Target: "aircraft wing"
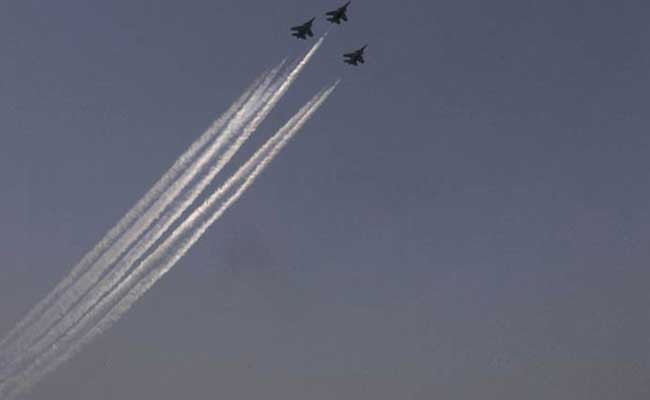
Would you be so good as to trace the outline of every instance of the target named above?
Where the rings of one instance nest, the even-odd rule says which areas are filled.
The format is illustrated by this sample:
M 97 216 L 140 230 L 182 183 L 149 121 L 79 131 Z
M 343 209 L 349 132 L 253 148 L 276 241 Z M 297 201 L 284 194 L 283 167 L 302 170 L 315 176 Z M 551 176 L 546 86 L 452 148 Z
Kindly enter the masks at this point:
M 364 56 L 359 55 L 357 59 L 358 61 L 359 62 L 363 64 L 364 62 L 365 64 L 365 61 L 363 57 Z

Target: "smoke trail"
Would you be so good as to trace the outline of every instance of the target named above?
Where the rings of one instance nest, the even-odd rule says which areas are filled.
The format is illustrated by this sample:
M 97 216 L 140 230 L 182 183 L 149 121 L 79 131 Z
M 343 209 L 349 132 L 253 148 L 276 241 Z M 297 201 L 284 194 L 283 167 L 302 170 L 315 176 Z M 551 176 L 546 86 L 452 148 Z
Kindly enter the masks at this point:
M 214 135 L 250 97 L 256 87 L 260 85 L 262 81 L 261 76 L 235 101 L 227 111 L 212 124 L 210 128 L 195 141 L 175 162 L 172 166 L 136 204 L 127 214 L 122 217 L 114 227 L 110 229 L 91 251 L 85 254 L 62 281 L 44 298 L 33 307 L 24 318 L 17 323 L 0 341 L 0 350 L 10 344 L 39 317 L 43 314 L 46 309 L 96 261 L 98 257 L 108 249 L 113 243 L 133 222 L 169 185 L 175 178 L 193 159 L 196 155 Z
M 101 281 L 98 286 L 89 291 L 87 290 L 99 280 L 101 276 L 120 255 L 107 252 L 104 258 L 109 259 L 103 265 L 95 269 L 86 280 L 87 284 L 76 290 L 71 299 L 59 313 L 46 316 L 40 331 L 44 333 L 38 337 L 30 336 L 28 344 L 36 340 L 36 344 L 27 350 L 18 348 L 18 355 L 0 375 L 0 379 L 9 375 L 19 368 L 22 363 L 45 349 L 53 343 L 81 318 L 105 295 L 110 291 L 129 270 L 134 263 L 160 238 L 169 227 L 194 201 L 257 128 L 282 97 L 322 43 L 322 37 L 285 77 L 281 84 L 273 85 L 273 89 L 263 94 L 261 102 L 253 105 L 253 110 L 263 105 L 242 133 L 197 185 L 185 194 L 180 202 L 175 203 L 145 235 Z M 230 122 L 222 134 L 197 162 L 190 167 L 168 192 L 163 194 L 163 204 L 168 205 L 164 201 L 164 196 L 176 196 L 200 171 L 206 164 L 214 158 L 216 153 L 235 134 L 250 115 L 252 111 L 247 108 L 248 102 Z M 150 210 L 142 218 L 145 222 L 159 218 L 163 210 L 154 204 Z M 123 238 L 128 244 L 138 237 L 130 238 L 126 233 Z M 268 84 L 266 81 L 258 91 L 265 90 Z M 84 297 L 73 307 L 79 296 Z M 136 232 L 141 233 L 147 226 Z M 56 325 L 47 331 L 57 321 Z
M 40 319 L 35 320 L 31 327 L 26 327 L 21 337 L 8 349 L 3 351 L 3 357 L 7 361 L 0 374 L 0 380 L 16 369 L 20 363 L 37 352 L 40 348 L 29 348 L 30 344 L 40 339 L 45 333 L 52 342 L 60 333 L 55 329 L 48 331 L 53 324 L 65 317 L 68 324 L 67 313 L 84 293 L 95 300 L 86 306 L 90 307 L 107 289 L 101 286 L 99 291 L 90 289 L 126 249 L 159 217 L 162 212 L 200 171 L 214 154 L 229 141 L 233 134 L 263 103 L 268 97 L 267 90 L 282 64 L 267 74 L 261 83 L 256 82 L 256 87 L 251 94 L 249 89 L 242 98 L 245 102 L 238 101 L 230 108 L 237 112 L 233 117 L 230 109 L 226 116 L 212 126 L 214 129 L 209 130 L 210 137 L 204 134 L 196 142 L 202 141 L 196 147 L 198 153 L 220 130 L 227 121 L 226 129 L 204 153 L 193 163 L 189 162 L 180 178 L 168 184 L 168 188 L 160 193 L 153 203 L 117 240 L 72 284 L 61 294 L 59 299 L 44 312 Z M 159 220 L 156 226 L 159 228 L 169 226 L 183 210 L 176 206 L 172 213 L 167 213 L 165 221 Z M 147 249 L 132 249 L 128 254 L 130 258 L 136 257 Z M 156 242 L 150 233 L 144 240 Z M 57 324 L 58 331 L 66 331 Z M 158 237 L 165 232 L 160 231 Z
M 322 37 L 297 64 L 279 85 L 274 85 L 274 89 L 265 94 L 261 102 L 264 106 L 244 131 L 210 171 L 194 188 L 189 195 L 184 197 L 180 205 L 165 213 L 155 226 L 125 257 L 122 262 L 108 274 L 94 290 L 87 291 L 92 286 L 128 246 L 123 248 L 117 247 L 118 254 L 107 252 L 103 258 L 104 263 L 94 269 L 74 290 L 71 296 L 65 296 L 70 300 L 64 303 L 59 312 L 46 315 L 40 325 L 40 335 L 32 334 L 20 344 L 36 341 L 35 345 L 27 349 L 18 347 L 14 352 L 14 358 L 0 375 L 0 379 L 8 376 L 18 369 L 20 365 L 53 343 L 82 317 L 103 296 L 126 274 L 135 261 L 141 257 L 196 198 L 255 130 L 281 98 L 322 43 Z M 174 185 L 171 190 L 173 196 L 180 192 L 212 157 L 219 148 L 230 139 L 250 114 L 247 109 L 248 102 L 231 121 L 222 135 L 217 138 L 216 142 Z M 159 217 L 163 209 L 155 205 L 141 218 L 151 221 Z M 126 233 L 123 241 L 129 243 L 134 241 L 137 237 L 130 238 Z M 269 85 L 266 81 L 258 93 Z M 149 226 L 145 226 L 136 232 L 140 233 Z M 64 315 L 75 303 L 78 302 L 71 311 Z M 53 328 L 47 331 L 57 320 L 59 321 Z M 78 298 L 83 295 L 82 301 L 77 302 Z M 164 193 L 162 198 L 167 197 L 169 193 Z M 268 95 L 270 100 L 264 103 Z M 259 103 L 253 106 L 258 108 Z
M 138 219 L 154 202 L 159 201 L 161 196 L 173 182 L 176 177 L 191 164 L 201 150 L 221 129 L 233 116 L 237 111 L 258 96 L 259 89 L 269 85 L 269 81 L 277 73 L 277 68 L 266 74 L 266 79 L 258 78 L 230 108 L 204 133 L 189 148 L 144 196 L 106 235 L 72 270 L 45 298 L 39 302 L 17 326 L 13 328 L 3 340 L 1 347 L 4 358 L 22 348 L 46 329 L 50 323 L 71 306 L 65 302 L 65 296 L 69 299 L 75 297 L 69 295 L 80 291 L 73 286 L 80 280 L 80 276 L 85 277 L 93 272 L 95 276 L 102 273 L 95 268 L 90 268 L 100 261 L 107 262 L 107 252 L 123 251 L 130 245 L 129 240 L 124 240 L 124 233 L 134 235 L 134 222 L 139 223 Z M 135 232 L 143 229 L 141 222 Z M 29 327 L 38 322 L 38 328 Z M 54 310 L 59 311 L 55 315 Z
M 125 279 L 109 297 L 102 299 L 98 308 L 109 307 L 112 300 L 110 297 L 120 296 L 119 292 L 132 280 L 136 283 L 123 298 L 94 326 L 75 342 L 73 337 L 94 319 L 89 315 L 64 337 L 59 346 L 53 346 L 45 353 L 38 357 L 32 365 L 19 376 L 0 386 L 0 396 L 4 393 L 10 393 L 8 399 L 30 387 L 48 373 L 73 356 L 98 335 L 110 328 L 151 286 L 175 265 L 208 228 L 213 223 L 240 197 L 278 153 L 301 128 L 332 92 L 338 82 L 326 90 L 318 94 L 273 136 L 220 188 L 214 193 L 199 207 L 151 254 L 144 260 L 134 273 Z M 243 179 L 244 181 L 234 193 L 215 210 L 215 206 L 219 199 L 238 182 Z M 143 273 L 152 268 L 144 279 L 137 281 Z M 14 383 L 13 391 L 9 392 L 9 383 Z M 45 365 L 39 370 L 40 365 L 50 361 L 49 365 Z

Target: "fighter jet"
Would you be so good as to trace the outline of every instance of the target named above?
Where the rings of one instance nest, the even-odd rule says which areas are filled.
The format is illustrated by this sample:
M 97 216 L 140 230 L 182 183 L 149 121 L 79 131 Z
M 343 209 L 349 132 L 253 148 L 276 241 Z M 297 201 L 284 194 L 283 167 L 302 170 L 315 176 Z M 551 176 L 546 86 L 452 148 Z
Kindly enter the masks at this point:
M 359 62 L 363 64 L 365 61 L 363 57 L 363 55 L 364 51 L 367 46 L 368 45 L 364 45 L 363 47 L 353 52 L 344 54 L 343 57 L 345 58 L 344 61 L 346 63 L 357 66 Z
M 307 37 L 305 36 L 313 37 L 314 35 L 311 28 L 312 28 L 312 24 L 315 19 L 315 17 L 301 25 L 297 26 L 291 28 L 292 34 L 292 36 L 296 37 L 296 38 L 305 40 Z
M 340 24 L 342 19 L 344 21 L 348 21 L 346 13 L 347 8 L 351 2 L 352 1 L 349 1 L 341 7 L 333 11 L 327 12 L 326 15 L 328 16 L 327 20 L 332 23 Z

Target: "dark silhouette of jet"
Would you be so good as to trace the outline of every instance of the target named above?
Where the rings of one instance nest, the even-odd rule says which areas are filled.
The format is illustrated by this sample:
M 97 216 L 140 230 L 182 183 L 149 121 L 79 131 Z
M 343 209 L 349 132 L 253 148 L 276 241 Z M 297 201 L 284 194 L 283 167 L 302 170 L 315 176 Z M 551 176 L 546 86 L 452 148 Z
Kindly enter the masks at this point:
M 363 47 L 357 50 L 350 53 L 347 53 L 343 55 L 344 59 L 344 62 L 353 65 L 357 66 L 359 62 L 363 64 L 365 61 L 363 57 L 363 55 L 364 51 L 367 46 L 368 45 L 364 45 Z
M 291 28 L 292 34 L 292 36 L 297 37 L 295 38 L 306 40 L 307 36 L 312 37 L 315 35 L 312 31 L 312 24 L 315 19 L 315 17 L 301 25 L 297 26 Z
M 351 2 L 352 1 L 349 1 L 341 7 L 333 11 L 327 12 L 326 15 L 328 16 L 327 20 L 332 23 L 341 24 L 341 20 L 346 21 L 348 20 L 346 14 L 347 8 Z

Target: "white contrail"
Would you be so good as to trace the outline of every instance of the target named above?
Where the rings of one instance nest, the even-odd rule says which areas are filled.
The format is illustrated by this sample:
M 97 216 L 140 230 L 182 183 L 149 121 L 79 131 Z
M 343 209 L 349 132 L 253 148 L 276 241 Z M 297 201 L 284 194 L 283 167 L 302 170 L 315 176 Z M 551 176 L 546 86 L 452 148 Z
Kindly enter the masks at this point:
M 261 109 L 236 140 L 217 161 L 207 174 L 190 191 L 183 195 L 182 201 L 172 203 L 172 208 L 163 214 L 156 224 L 124 257 L 116 267 L 112 268 L 97 286 L 88 291 L 91 286 L 95 284 L 120 254 L 106 254 L 108 261 L 103 268 L 96 268 L 87 280 L 87 284 L 76 290 L 78 295 L 69 297 L 73 299 L 59 313 L 46 316 L 41 330 L 44 334 L 38 337 L 31 336 L 28 343 L 37 342 L 33 346 L 16 350 L 20 352 L 0 375 L 1 379 L 13 373 L 25 362 L 54 343 L 81 318 L 122 279 L 132 266 L 162 235 L 169 227 L 194 201 L 257 128 L 281 98 L 322 43 L 322 37 L 311 49 L 273 90 L 263 94 L 261 102 L 252 106 L 253 110 L 261 106 Z M 171 190 L 162 195 L 176 196 L 206 164 L 215 158 L 219 149 L 237 133 L 250 114 L 247 103 L 230 122 L 223 133 L 196 163 L 192 165 L 180 179 L 175 182 Z M 151 220 L 160 217 L 162 210 L 154 206 L 148 211 L 154 216 L 145 215 L 142 219 Z M 129 243 L 138 238 L 134 237 Z M 79 295 L 83 297 L 78 301 Z
M 114 227 L 110 229 L 102 239 L 96 244 L 92 250 L 85 254 L 62 281 L 44 298 L 31 309 L 26 316 L 15 325 L 0 341 L 0 351 L 12 342 L 30 325 L 72 284 L 77 280 L 80 275 L 94 263 L 133 222 L 169 185 L 182 170 L 193 160 L 195 156 L 213 136 L 214 132 L 218 131 L 246 101 L 255 89 L 263 81 L 259 77 L 222 116 L 216 120 L 208 130 L 202 135 L 177 159 L 173 165 L 138 202 L 132 209 L 127 212 Z
M 94 269 L 81 288 L 77 287 L 72 296 L 65 296 L 71 300 L 63 304 L 58 313 L 48 314 L 40 324 L 39 334 L 31 334 L 24 342 L 29 346 L 36 339 L 36 344 L 30 347 L 19 348 L 14 353 L 14 358 L 0 376 L 0 380 L 10 376 L 25 362 L 53 343 L 72 326 L 128 272 L 130 268 L 160 237 L 166 230 L 199 195 L 224 165 L 230 160 L 245 141 L 255 130 L 281 98 L 322 43 L 322 37 L 284 79 L 277 89 L 263 95 L 262 101 L 263 107 L 244 131 L 204 178 L 177 206 L 166 212 L 153 229 L 149 231 L 139 243 L 131 249 L 117 267 L 110 271 L 97 288 L 87 291 L 101 276 L 128 246 L 116 254 L 106 254 L 104 266 Z M 248 102 L 229 124 L 224 133 L 217 138 L 216 142 L 190 169 L 179 181 L 175 182 L 171 195 L 164 193 L 162 197 L 175 196 L 201 169 L 214 155 L 217 149 L 231 138 L 250 114 L 247 109 Z M 162 210 L 154 205 L 150 211 L 147 220 L 153 220 L 159 217 Z M 137 239 L 137 235 L 125 242 L 130 243 Z M 53 328 L 47 331 L 56 320 L 60 320 Z M 268 86 L 268 81 L 262 86 L 262 90 Z M 270 95 L 270 100 L 265 103 L 266 96 Z M 68 311 L 77 301 L 76 307 Z M 84 299 L 77 302 L 81 295 Z M 253 108 L 257 108 L 258 104 L 254 104 Z
M 5 348 L 0 348 L 0 353 L 5 360 L 2 364 L 15 362 L 14 357 L 20 356 L 31 343 L 46 332 L 75 302 L 82 294 L 88 290 L 115 261 L 160 214 L 164 208 L 170 204 L 192 177 L 187 174 L 188 167 L 196 159 L 197 155 L 221 130 L 226 123 L 242 114 L 251 115 L 246 109 L 256 105 L 258 99 L 269 86 L 281 65 L 266 74 L 265 79 L 258 79 L 205 133 L 201 135 L 154 186 L 82 260 L 60 284 L 23 319 L 9 334 L 3 342 Z M 173 181 L 184 169 L 185 173 L 181 179 Z
M 180 178 L 168 184 L 166 190 L 162 190 L 151 206 L 139 216 L 125 232 L 78 278 L 76 282 L 68 287 L 40 318 L 24 330 L 22 336 L 10 347 L 2 352 L 7 361 L 0 373 L 0 380 L 10 374 L 25 360 L 39 351 L 39 346 L 29 346 L 36 341 L 42 343 L 43 334 L 50 341 L 55 340 L 73 320 L 69 314 L 78 315 L 80 306 L 90 307 L 102 296 L 109 287 L 105 284 L 93 289 L 93 287 L 122 254 L 150 227 L 151 223 L 157 220 L 156 231 L 150 230 L 143 239 L 147 247 L 133 247 L 126 256 L 132 263 L 144 253 L 164 231 L 181 213 L 189 204 L 174 202 L 180 193 L 209 162 L 220 149 L 230 141 L 232 137 L 263 103 L 269 97 L 268 89 L 281 65 L 269 73 L 250 95 L 242 96 L 246 100 L 242 105 L 238 100 L 235 105 L 238 109 L 234 117 L 228 112 L 228 123 L 222 134 L 214 140 L 214 136 L 220 131 L 225 123 L 213 124 L 214 130 L 210 130 L 210 135 L 198 149 L 206 146 L 210 139 L 214 141 L 200 157 L 194 156 L 195 161 L 186 167 Z M 165 218 L 159 218 L 163 211 L 171 204 L 173 209 L 165 214 Z M 128 271 L 129 265 L 122 264 L 119 273 L 123 274 Z M 112 269 L 108 277 L 117 276 Z M 212 175 L 216 174 L 223 164 Z M 83 301 L 78 302 L 83 295 Z
M 134 273 L 120 283 L 120 288 L 108 295 L 113 298 L 116 291 L 129 290 L 127 294 L 121 298 L 99 322 L 88 330 L 78 341 L 73 338 L 93 320 L 93 316 L 88 315 L 72 331 L 68 332 L 59 345 L 51 347 L 47 352 L 40 355 L 26 371 L 11 380 L 15 386 L 9 387 L 10 381 L 0 387 L 0 396 L 4 393 L 10 393 L 8 398 L 31 386 L 45 375 L 73 356 L 95 337 L 108 329 L 159 279 L 174 266 L 177 262 L 202 235 L 243 193 L 254 181 L 268 164 L 287 143 L 300 129 L 332 92 L 338 82 L 320 93 L 305 106 L 258 150 L 225 184 L 214 193 L 199 207 L 151 254 L 144 260 Z M 216 209 L 219 199 L 241 180 L 244 180 L 234 193 Z M 113 299 L 103 298 L 98 308 L 109 307 Z M 144 279 L 133 275 L 141 275 L 149 271 Z M 128 289 L 129 280 L 136 285 Z

